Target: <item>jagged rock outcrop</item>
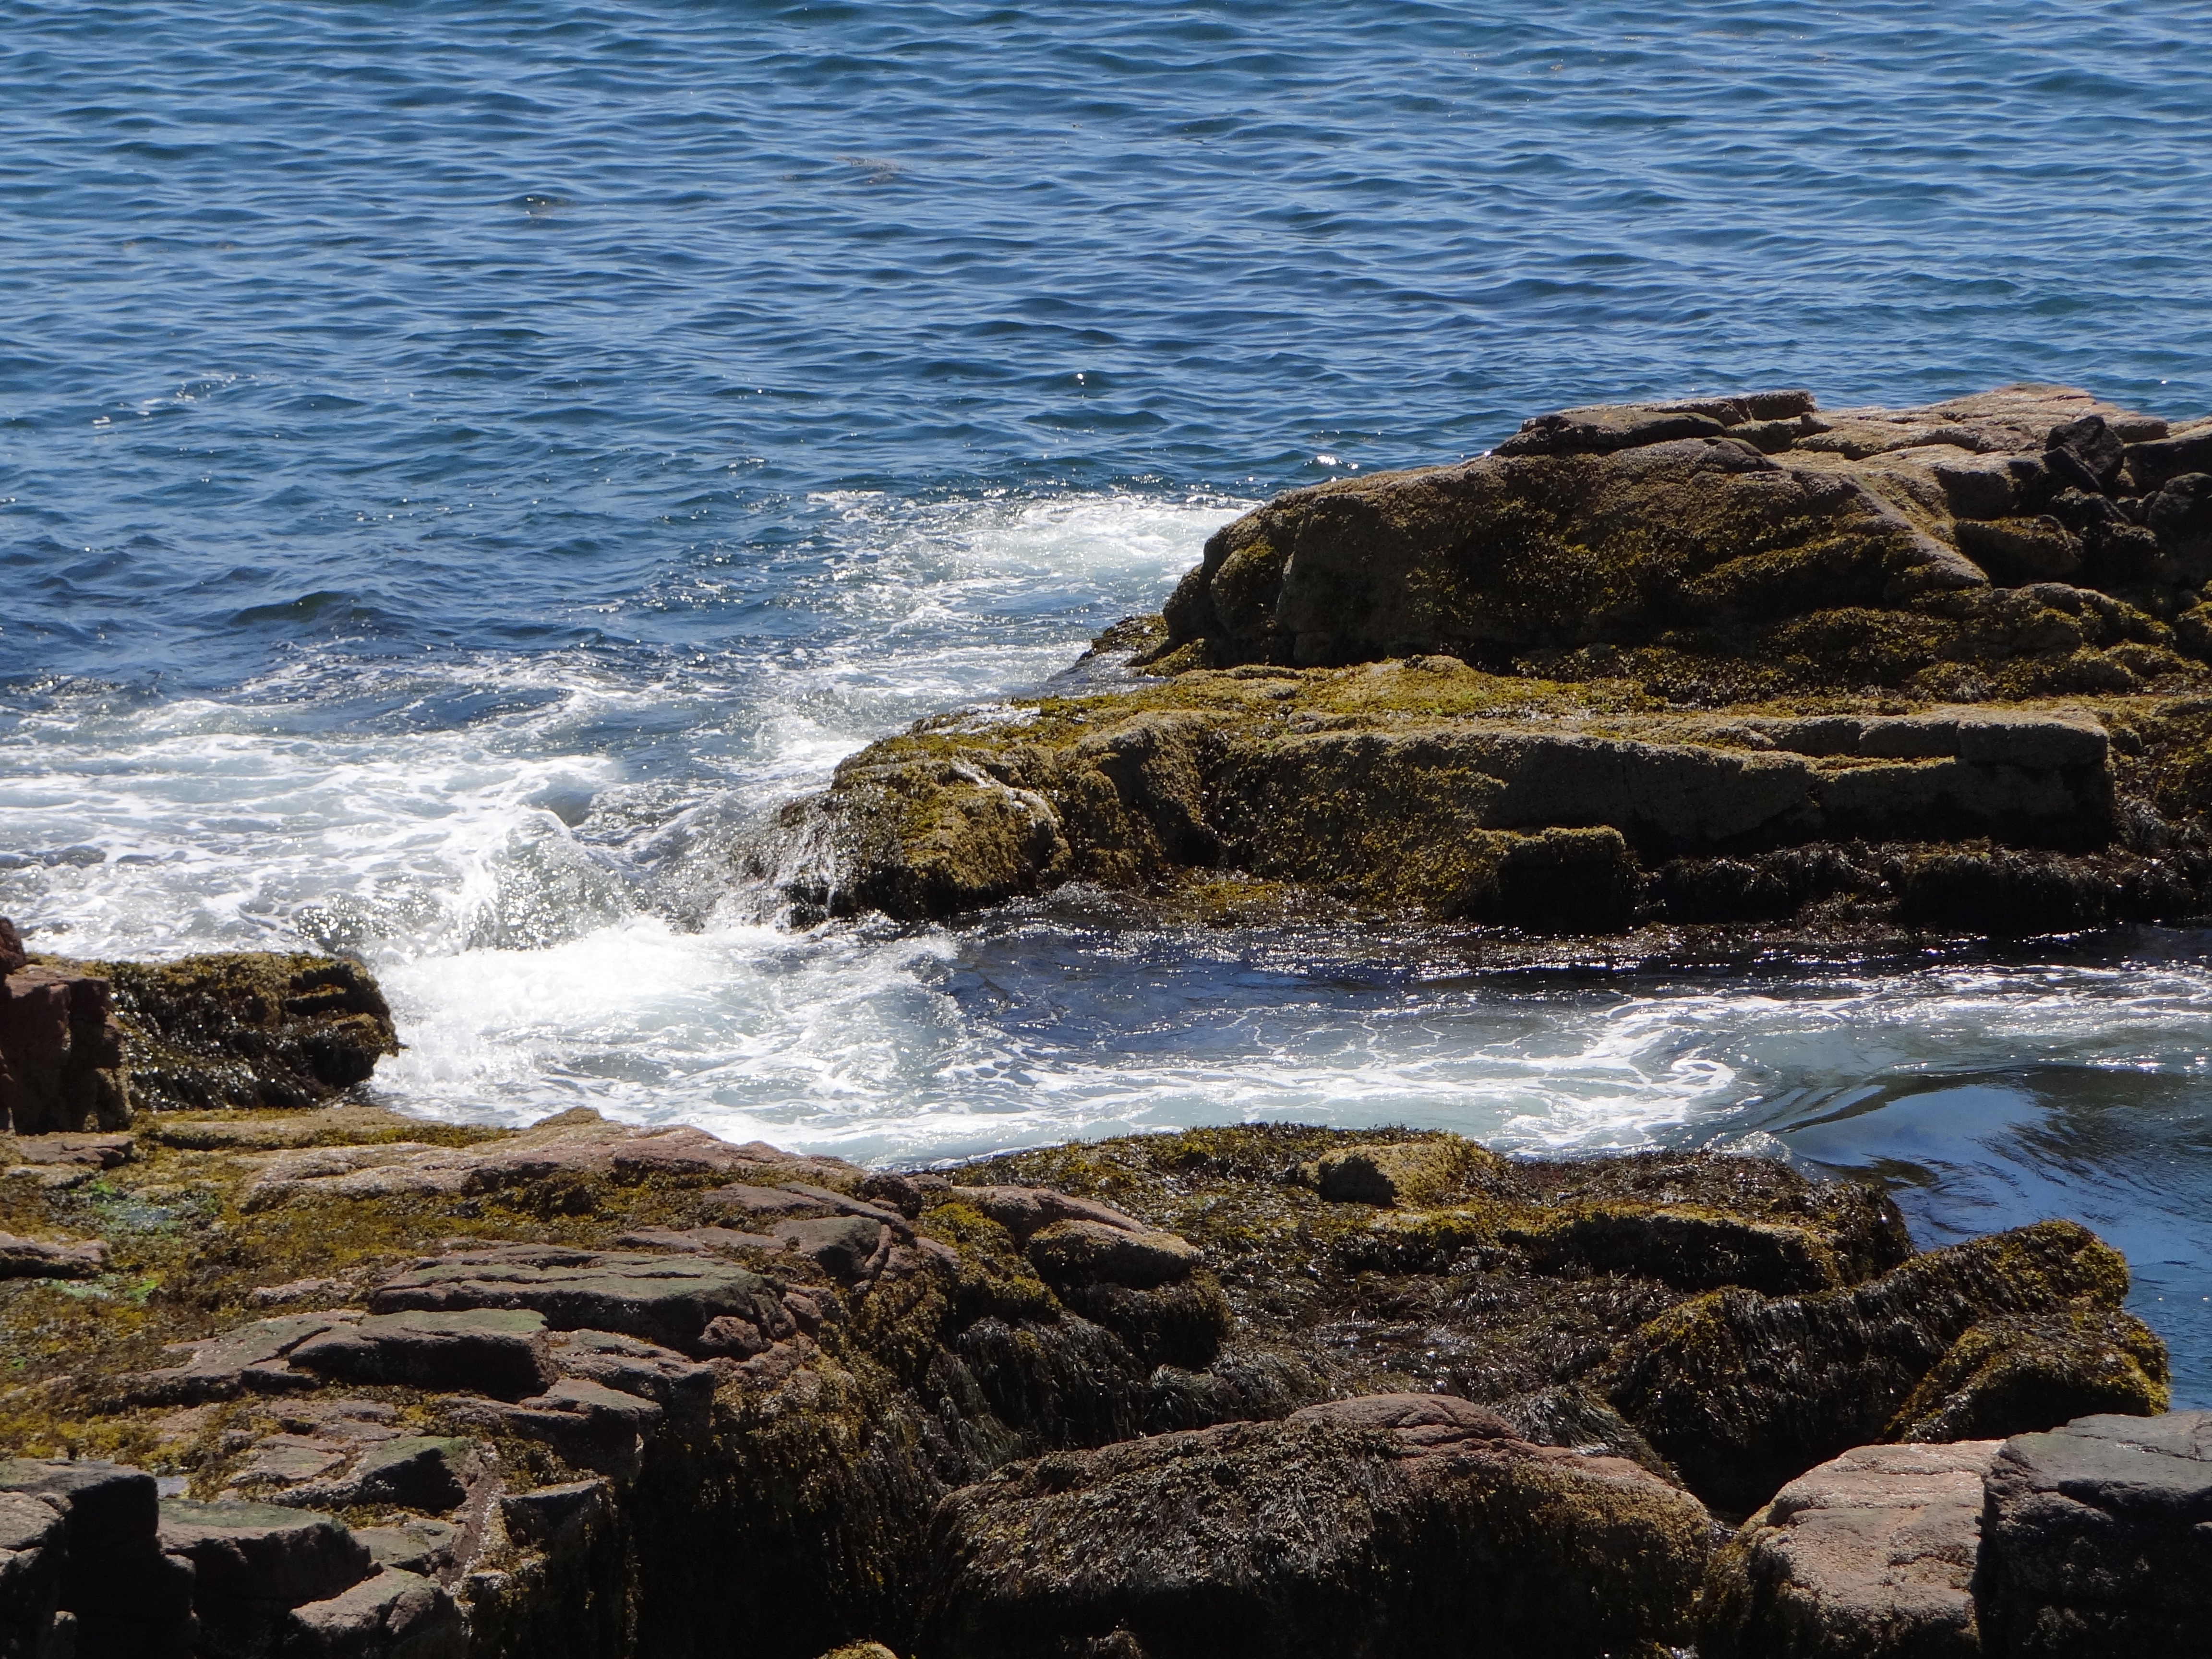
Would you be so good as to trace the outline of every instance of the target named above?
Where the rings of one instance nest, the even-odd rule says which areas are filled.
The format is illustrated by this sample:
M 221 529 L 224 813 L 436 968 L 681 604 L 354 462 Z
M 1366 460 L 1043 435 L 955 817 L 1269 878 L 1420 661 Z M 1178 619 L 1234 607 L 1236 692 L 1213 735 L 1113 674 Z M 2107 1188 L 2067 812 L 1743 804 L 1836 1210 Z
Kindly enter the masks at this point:
M 1421 911 L 1441 919 L 1573 934 L 1656 927 L 1809 931 L 1819 937 L 2055 932 L 2212 913 L 2204 695 L 2212 686 L 2212 475 L 2196 471 L 2212 424 L 2176 430 L 2067 388 L 2028 386 L 1916 410 L 1818 412 L 1803 393 L 1571 410 L 1536 421 L 1489 457 L 1292 491 L 1218 532 L 1153 627 L 1134 619 L 1101 638 L 1097 664 L 994 720 L 948 715 L 852 757 L 823 796 L 791 805 L 740 854 L 740 878 L 769 884 L 797 914 L 943 917 L 1076 884 L 1193 907 L 1327 902 Z
M 1249 1127 L 1048 1149 L 947 1172 L 888 1173 L 572 1113 L 524 1133 L 443 1128 L 352 1106 L 290 1114 L 160 1115 L 102 1176 L 122 1202 L 27 1183 L 30 1231 L 94 1237 L 108 1254 L 92 1285 L 160 1285 L 143 1300 L 74 1295 L 52 1276 L 0 1281 L 0 1334 L 15 1378 L 0 1394 L 0 1449 L 121 1449 L 187 1486 L 143 1531 L 113 1570 L 145 1577 L 126 1651 L 159 1651 L 197 1607 L 199 1650 L 704 1659 L 741 1620 L 755 1651 L 799 1659 L 871 1636 L 933 1659 L 1036 1634 L 1152 1655 L 1222 1646 L 1449 1651 L 1477 1620 L 1503 1651 L 1591 1653 L 1684 1638 L 1711 1543 L 1705 1497 L 1728 1490 L 1683 1429 L 1686 1393 L 1786 1479 L 1865 1416 L 1887 1424 L 1917 1388 L 1946 1411 L 2008 1366 L 2033 1366 L 2038 1326 L 2002 1322 L 2124 1271 L 2087 1237 L 2030 1230 L 1959 1252 L 1917 1256 L 1881 1194 L 1743 1158 L 1669 1154 L 1560 1163 L 1507 1159 L 1449 1135 Z M 1982 1334 L 1948 1369 L 1941 1333 L 1869 1330 L 1808 1401 L 1769 1388 L 1803 1334 L 1771 1310 L 1858 1297 Z M 113 1615 L 52 1549 L 55 1505 L 33 1514 L 0 1490 L 18 1566 L 0 1573 L 0 1630 Z M 1735 1332 L 1735 1373 L 1713 1379 L 1682 1364 L 1662 1405 L 1616 1385 L 1717 1295 L 1770 1310 Z M 2052 1335 L 2061 1368 L 2099 1327 L 2078 1320 Z M 2157 1369 L 2154 1340 L 2128 1335 L 2138 1369 Z M 2052 1410 L 2063 1393 L 1994 1390 Z

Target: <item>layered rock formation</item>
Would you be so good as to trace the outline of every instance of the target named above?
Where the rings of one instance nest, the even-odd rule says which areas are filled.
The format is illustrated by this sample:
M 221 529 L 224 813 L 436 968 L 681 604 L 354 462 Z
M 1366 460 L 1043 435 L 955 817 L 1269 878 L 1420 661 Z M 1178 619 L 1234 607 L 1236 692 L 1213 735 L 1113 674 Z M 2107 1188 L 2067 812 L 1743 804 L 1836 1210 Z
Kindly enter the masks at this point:
M 355 1106 L 148 1115 L 127 1135 L 44 1137 L 100 1156 L 97 1182 L 2 1182 L 25 1274 L 0 1286 L 0 1651 L 82 1655 L 706 1656 L 743 1627 L 749 1650 L 799 1659 L 874 1636 L 901 1654 L 1561 1654 L 1650 1652 L 1709 1631 L 1867 1603 L 1881 1573 L 1817 1547 L 1791 1486 L 1714 1565 L 1715 1528 L 1840 1448 L 1970 1423 L 1987 1438 L 2163 1406 L 2164 1349 L 2119 1308 L 2126 1266 L 2081 1228 L 2054 1223 L 1919 1255 L 1880 1193 L 1743 1158 L 1671 1153 L 1565 1162 L 1508 1160 L 1449 1134 L 1249 1127 L 1039 1150 L 947 1171 L 898 1174 L 572 1111 L 520 1133 L 435 1126 Z M 1954 1557 L 1900 1545 L 1934 1498 L 1861 1497 L 1887 1517 L 1844 1532 L 1899 1558 L 1931 1620 L 1960 1624 Z M 2056 1595 L 2027 1553 L 2002 1627 L 2048 1627 Z M 1901 1443 L 1856 1456 L 1873 1470 L 1950 1470 L 1951 1449 Z
M 1218 532 L 1158 620 L 1136 619 L 1103 639 L 1085 672 L 1007 710 L 928 720 L 847 761 L 826 795 L 791 807 L 744 860 L 800 913 L 941 917 L 1073 884 L 1165 896 L 1185 909 L 1289 896 L 1564 933 L 1702 925 L 1845 934 L 2066 931 L 2127 920 L 2185 920 L 2212 908 L 2206 824 L 2212 647 L 2212 422 L 2175 429 L 2063 387 L 2018 387 L 1919 410 L 1818 412 L 1804 393 L 1572 410 L 1534 421 L 1492 456 L 1292 491 Z

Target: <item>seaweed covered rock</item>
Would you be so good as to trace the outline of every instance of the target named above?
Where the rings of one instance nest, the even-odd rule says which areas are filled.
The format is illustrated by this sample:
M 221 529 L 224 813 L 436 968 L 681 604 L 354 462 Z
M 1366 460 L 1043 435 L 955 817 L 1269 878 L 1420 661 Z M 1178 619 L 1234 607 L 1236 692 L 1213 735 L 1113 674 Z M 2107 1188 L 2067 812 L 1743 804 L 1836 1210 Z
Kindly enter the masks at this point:
M 2167 1358 L 2164 1345 L 2138 1318 L 2106 1307 L 2075 1305 L 2045 1314 L 2002 1317 L 1976 1325 L 1960 1336 L 1899 1409 L 1885 1437 L 1899 1441 L 1934 1443 L 2004 1436 L 2099 1413 L 2150 1416 L 2166 1411 L 2169 1402 Z
M 1697 1649 L 1702 1659 L 1977 1659 L 1983 1650 L 1972 1590 L 1980 1553 L 1984 1484 L 1999 1443 L 1985 1440 L 1936 1446 L 1874 1446 L 1850 1451 L 1789 1483 L 1714 1557 L 1699 1605 Z
M 2064 387 L 2027 385 L 1917 409 L 1818 411 L 1800 392 L 1575 410 L 1535 420 L 1491 456 L 1293 490 L 1220 530 L 1157 620 L 1133 618 L 1099 639 L 1091 661 L 993 721 L 949 714 L 871 745 L 738 849 L 734 875 L 803 918 L 864 912 L 934 919 L 1072 886 L 1204 915 L 1354 906 L 1544 933 L 1605 933 L 1653 926 L 1849 937 L 2047 933 L 2212 915 L 2212 850 L 2199 716 L 2212 679 L 2212 475 L 2194 467 L 2203 437 Z
M 1282 1424 L 1233 1425 L 1043 1458 L 951 1495 L 937 1515 L 926 1650 L 954 1659 L 1060 1650 L 1118 1638 L 1148 1659 L 1205 1655 L 1319 1656 L 1366 1650 L 1421 1654 L 1595 1655 L 1681 1636 L 1710 1546 L 1707 1518 L 1694 1500 L 1631 1462 L 1520 1442 L 1504 1421 L 1461 1401 L 1419 1395 L 1374 1397 L 1310 1408 Z
M 1248 662 L 1325 665 L 1437 652 L 1502 666 L 1521 653 L 1654 648 L 1822 675 L 1836 686 L 1858 684 L 1854 620 L 1890 611 L 1920 623 L 1918 670 L 1949 656 L 2010 657 L 1980 623 L 1990 576 L 1972 553 L 1990 555 L 2005 577 L 2084 574 L 2083 585 L 2138 597 L 2150 560 L 2129 557 L 2138 528 L 2116 505 L 2164 483 L 2166 423 L 2057 386 L 2017 386 L 1920 409 L 1817 412 L 1804 392 L 1571 410 L 1533 420 L 1492 454 L 1448 466 L 1346 479 L 1291 492 L 1218 532 L 1166 608 L 1167 643 L 1218 667 Z M 1747 411 L 1787 404 L 1793 414 L 1770 418 Z
M 316 1103 L 368 1079 L 378 1059 L 398 1051 L 389 1009 L 373 977 L 357 964 L 341 959 L 303 954 L 239 952 L 192 957 L 166 963 L 108 963 L 96 965 L 112 984 L 136 1099 L 141 1109 L 154 1110 L 228 1107 L 296 1107 Z
M 310 1105 L 368 1079 L 379 1058 L 398 1050 L 389 1011 L 373 978 L 357 964 L 321 957 L 243 952 L 192 957 L 166 963 L 82 963 L 27 955 L 12 924 L 0 918 L 0 1131 L 37 1136 L 124 1128 L 134 1110 Z
M 1608 1398 L 1712 1504 L 1738 1513 L 1754 1507 L 1784 1481 L 1852 1446 L 1879 1440 L 1918 1385 L 1969 1330 L 1996 1317 L 2057 1314 L 2078 1304 L 2094 1312 L 2117 1310 L 2129 1286 L 2124 1259 L 2077 1224 L 2051 1220 L 1918 1255 L 1867 1284 L 1804 1296 L 1769 1297 L 1743 1288 L 1715 1291 L 1672 1310 L 1644 1326 L 1607 1367 Z M 2069 1398 L 2058 1389 L 2046 1402 L 2063 1411 Z

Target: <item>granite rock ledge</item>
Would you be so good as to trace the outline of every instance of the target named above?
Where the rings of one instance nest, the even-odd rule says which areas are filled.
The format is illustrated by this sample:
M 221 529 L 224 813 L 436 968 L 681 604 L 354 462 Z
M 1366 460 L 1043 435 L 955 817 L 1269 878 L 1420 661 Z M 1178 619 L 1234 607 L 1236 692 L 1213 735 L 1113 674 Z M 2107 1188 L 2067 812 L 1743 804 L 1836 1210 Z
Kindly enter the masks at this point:
M 2212 913 L 2212 419 L 2176 426 L 2059 386 L 2021 386 L 1918 409 L 1821 410 L 1802 392 L 1577 410 L 1537 418 L 1493 453 L 1451 465 L 1341 481 L 1288 493 L 1218 532 L 1164 611 L 1111 629 L 1075 672 L 1009 707 L 928 720 L 847 760 L 824 794 L 791 805 L 739 853 L 738 878 L 766 886 L 795 914 L 942 918 L 1063 888 L 1139 896 L 1190 915 L 1345 907 L 1569 935 L 1686 927 L 1841 939 L 2051 933 Z

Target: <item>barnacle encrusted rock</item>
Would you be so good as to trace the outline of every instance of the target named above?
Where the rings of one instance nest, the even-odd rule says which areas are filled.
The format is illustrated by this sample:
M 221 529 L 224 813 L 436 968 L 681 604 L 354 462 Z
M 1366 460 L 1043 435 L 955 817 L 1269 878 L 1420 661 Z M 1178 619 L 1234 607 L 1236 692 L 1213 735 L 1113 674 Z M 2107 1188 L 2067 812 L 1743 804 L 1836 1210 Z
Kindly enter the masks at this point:
M 1321 902 L 1421 910 L 1441 919 L 1577 934 L 1662 926 L 1810 928 L 1825 936 L 1921 931 L 2032 934 L 2212 911 L 2203 695 L 2212 689 L 2212 473 L 2203 472 L 2203 435 L 2060 386 L 2016 386 L 1918 410 L 1818 411 L 1802 392 L 1565 411 L 1473 461 L 1295 489 L 1219 531 L 1157 620 L 1133 619 L 1104 635 L 1087 664 L 994 723 L 950 716 L 870 746 L 744 850 L 740 874 L 770 884 L 797 913 L 939 917 L 1078 883 L 1193 907 Z

